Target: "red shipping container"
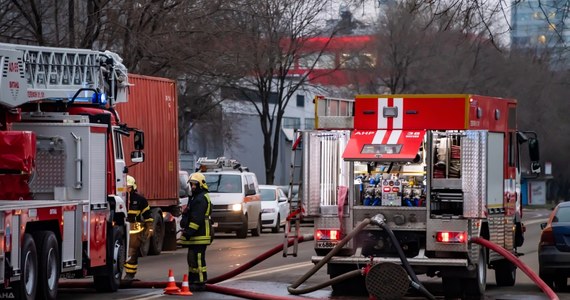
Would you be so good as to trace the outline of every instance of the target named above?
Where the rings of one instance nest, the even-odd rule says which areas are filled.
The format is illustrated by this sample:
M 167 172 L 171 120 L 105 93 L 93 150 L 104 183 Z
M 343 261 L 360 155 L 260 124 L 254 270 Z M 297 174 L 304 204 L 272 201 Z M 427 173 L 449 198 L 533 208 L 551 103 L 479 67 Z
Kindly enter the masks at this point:
M 116 109 L 121 119 L 121 123 L 126 123 L 129 127 L 144 130 L 145 138 L 144 144 L 145 162 L 129 167 L 129 174 L 135 178 L 139 191 L 149 200 L 149 204 L 153 207 L 165 207 L 178 204 L 178 170 L 179 166 L 178 157 L 178 128 L 177 91 L 175 81 L 169 79 L 131 74 L 129 74 L 129 82 L 134 85 L 129 88 L 128 102 L 116 104 Z M 134 150 L 132 142 L 128 142 L 124 144 L 126 164 L 130 165 L 130 153 Z

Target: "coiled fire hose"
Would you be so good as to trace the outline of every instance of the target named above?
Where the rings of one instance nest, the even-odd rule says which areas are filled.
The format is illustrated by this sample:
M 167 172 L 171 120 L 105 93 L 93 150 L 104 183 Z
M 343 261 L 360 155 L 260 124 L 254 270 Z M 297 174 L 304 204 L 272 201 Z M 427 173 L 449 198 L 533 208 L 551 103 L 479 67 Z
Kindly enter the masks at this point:
M 421 283 L 411 267 L 393 232 L 385 222 L 384 215 L 378 214 L 371 219 L 367 218 L 362 221 L 344 238 L 320 261 L 309 271 L 290 286 L 288 288 L 289 293 L 296 295 L 312 292 L 322 288 L 345 280 L 363 274 L 363 270 L 354 270 L 336 277 L 328 281 L 309 287 L 301 289 L 297 289 L 299 286 L 315 273 L 335 255 L 340 251 L 343 246 L 347 243 L 358 233 L 364 228 L 371 223 L 379 226 L 387 232 L 397 249 L 398 253 L 407 273 L 411 277 L 412 281 L 411 285 L 425 295 L 429 299 L 436 299 Z

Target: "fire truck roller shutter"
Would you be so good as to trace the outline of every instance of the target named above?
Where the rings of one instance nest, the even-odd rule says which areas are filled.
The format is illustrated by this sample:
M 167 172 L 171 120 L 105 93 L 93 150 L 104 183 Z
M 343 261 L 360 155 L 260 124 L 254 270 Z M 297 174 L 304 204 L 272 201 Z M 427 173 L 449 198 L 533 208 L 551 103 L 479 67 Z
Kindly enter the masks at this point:
M 414 161 L 417 157 L 421 145 L 425 135 L 425 130 L 355 130 L 352 134 L 343 154 L 344 160 L 369 161 Z

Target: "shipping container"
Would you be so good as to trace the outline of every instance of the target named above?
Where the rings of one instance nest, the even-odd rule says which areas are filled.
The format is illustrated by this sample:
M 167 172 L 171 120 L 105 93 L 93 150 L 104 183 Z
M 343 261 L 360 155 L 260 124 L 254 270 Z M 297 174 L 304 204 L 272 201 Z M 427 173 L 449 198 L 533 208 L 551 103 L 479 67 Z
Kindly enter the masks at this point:
M 176 235 L 173 218 L 179 214 L 180 206 L 179 193 L 178 128 L 177 93 L 175 81 L 169 79 L 133 74 L 129 74 L 129 81 L 128 102 L 117 104 L 116 109 L 121 119 L 120 122 L 144 132 L 144 162 L 128 167 L 128 174 L 135 178 L 139 192 L 147 198 L 152 209 L 155 220 L 155 230 L 148 249 L 150 254 L 159 254 L 162 249 L 164 235 L 168 241 L 165 245 L 164 250 L 172 250 L 176 245 L 172 243 L 172 234 Z M 125 143 L 125 154 L 132 153 L 133 145 Z M 130 159 L 126 157 L 127 166 L 130 166 Z

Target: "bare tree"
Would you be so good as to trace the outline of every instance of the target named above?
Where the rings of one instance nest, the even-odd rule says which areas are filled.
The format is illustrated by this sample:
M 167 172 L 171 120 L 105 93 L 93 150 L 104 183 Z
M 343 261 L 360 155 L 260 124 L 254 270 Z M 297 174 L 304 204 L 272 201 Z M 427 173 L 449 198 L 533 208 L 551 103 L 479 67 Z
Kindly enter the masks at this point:
M 249 101 L 259 116 L 260 125 L 263 136 L 263 154 L 265 166 L 265 182 L 271 185 L 274 181 L 274 174 L 277 166 L 279 150 L 280 130 L 285 109 L 296 91 L 305 85 L 307 78 L 325 49 L 317 49 L 309 66 L 309 72 L 291 80 L 291 71 L 299 57 L 305 55 L 302 50 L 309 37 L 320 35 L 318 19 L 328 3 L 318 0 L 239 0 L 232 2 L 228 16 L 231 20 L 229 24 L 233 24 L 235 31 L 231 40 L 234 43 L 227 43 L 229 39 L 223 39 L 230 48 L 224 50 L 233 53 L 236 65 L 240 67 L 237 71 L 242 74 L 242 78 L 238 80 L 227 81 L 228 85 L 237 89 L 248 88 L 255 91 L 255 96 L 249 97 Z

